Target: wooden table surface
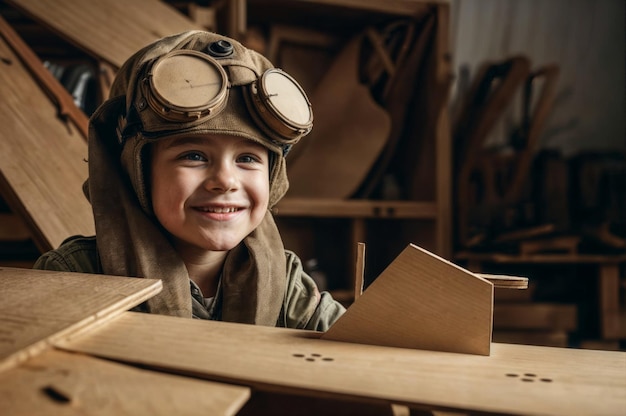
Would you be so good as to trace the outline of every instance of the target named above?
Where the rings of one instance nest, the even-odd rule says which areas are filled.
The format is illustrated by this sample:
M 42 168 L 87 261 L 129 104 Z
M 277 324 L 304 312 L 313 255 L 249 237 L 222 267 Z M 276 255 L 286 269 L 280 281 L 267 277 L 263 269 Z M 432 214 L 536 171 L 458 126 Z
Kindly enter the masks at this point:
M 626 408 L 626 353 L 620 352 L 557 348 L 494 343 L 488 356 L 364 345 L 319 339 L 320 333 L 308 331 L 186 319 L 126 312 L 104 326 L 73 340 L 56 342 L 56 347 L 211 380 L 238 383 L 262 390 L 312 396 L 351 399 L 380 403 L 399 404 L 422 409 L 534 415 L 623 415 Z

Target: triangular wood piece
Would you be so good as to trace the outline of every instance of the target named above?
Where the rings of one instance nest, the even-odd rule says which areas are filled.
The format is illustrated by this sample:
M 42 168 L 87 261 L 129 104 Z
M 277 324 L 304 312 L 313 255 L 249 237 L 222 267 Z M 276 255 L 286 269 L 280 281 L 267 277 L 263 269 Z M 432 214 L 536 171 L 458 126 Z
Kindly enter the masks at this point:
M 160 292 L 162 285 L 161 280 L 109 276 L 101 275 L 9 268 L 0 268 L 0 292 L 3 298 L 0 307 L 0 371 L 16 364 L 40 352 L 54 342 L 101 323 L 139 304 Z
M 321 339 L 385 346 L 485 355 L 490 355 L 493 315 L 493 284 L 484 279 L 417 246 L 411 244 L 399 255 L 348 309 L 344 315 L 323 335 Z
M 64 38 L 88 52 L 91 56 L 102 59 L 118 68 L 136 51 L 161 37 L 189 30 L 198 30 L 203 28 L 165 2 L 154 0 L 102 0 L 91 2 L 80 0 L 55 0 L 52 8 L 48 2 L 37 0 L 9 0 L 8 3 L 34 18 L 57 33 Z
M 58 247 L 63 240 L 74 234 L 91 235 L 95 232 L 91 207 L 83 194 L 82 185 L 88 175 L 86 138 L 70 123 L 64 122 L 57 114 L 58 110 L 5 40 L 0 35 L 0 127 L 0 192 L 14 213 L 20 215 L 28 226 L 35 242 L 42 252 Z

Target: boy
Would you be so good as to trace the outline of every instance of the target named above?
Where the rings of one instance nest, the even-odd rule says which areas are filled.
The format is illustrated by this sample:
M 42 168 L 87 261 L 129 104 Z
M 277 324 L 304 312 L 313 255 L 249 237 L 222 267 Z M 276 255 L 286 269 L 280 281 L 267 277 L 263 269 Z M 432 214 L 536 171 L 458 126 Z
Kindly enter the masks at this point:
M 303 272 L 301 263 L 294 253 L 285 250 L 270 210 L 288 189 L 284 158 L 291 147 L 312 129 L 312 115 L 308 99 L 296 81 L 257 53 L 226 37 L 204 31 L 192 31 L 164 38 L 138 51 L 121 68 L 111 89 L 110 98 L 91 116 L 89 136 L 89 176 L 84 188 L 94 212 L 96 237 L 74 236 L 38 259 L 34 268 L 162 279 L 164 290 L 136 309 L 146 312 L 198 318 L 326 331 L 345 310 L 326 292 L 320 294 L 311 278 Z

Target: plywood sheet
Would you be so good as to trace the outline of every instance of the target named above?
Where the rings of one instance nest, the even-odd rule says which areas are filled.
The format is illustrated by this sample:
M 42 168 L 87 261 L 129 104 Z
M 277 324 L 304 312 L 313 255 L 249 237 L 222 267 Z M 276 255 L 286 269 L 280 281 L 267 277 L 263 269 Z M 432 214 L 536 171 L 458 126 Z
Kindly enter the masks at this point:
M 3 413 L 15 416 L 46 415 L 188 415 L 196 414 L 217 415 L 235 415 L 250 396 L 250 388 L 217 383 L 144 370 L 87 356 L 54 350 L 49 350 L 13 369 L 0 373 L 0 401 Z
M 10 367 L 18 363 L 48 347 L 50 343 L 100 323 L 139 304 L 159 292 L 162 287 L 161 280 L 120 277 L 77 273 L 47 271 L 1 267 L 0 275 L 0 370 Z
M 503 344 L 493 343 L 490 356 L 385 347 L 321 340 L 318 332 L 209 321 L 185 320 L 179 318 L 126 312 L 107 325 L 73 340 L 57 343 L 57 347 L 218 381 L 224 381 L 247 385 L 261 390 L 333 398 L 353 399 L 378 403 L 396 403 L 422 408 L 506 414 L 555 415 L 621 414 L 626 405 L 626 353 Z
M 55 248 L 66 238 L 74 234 L 94 235 L 94 228 L 91 207 L 82 192 L 82 185 L 88 174 L 87 159 L 87 145 L 85 139 L 74 126 L 57 117 L 57 110 L 4 40 L 0 37 L 0 127 L 0 191 L 13 210 L 25 220 L 40 250 L 45 251 Z
M 9 0 L 8 3 L 36 19 L 93 56 L 102 59 L 118 68 L 135 52 L 144 46 L 164 36 L 194 29 L 203 29 L 190 19 L 163 1 L 153 0 L 102 0 L 96 1 L 70 0 Z
M 488 355 L 490 350 L 493 316 L 493 284 L 417 246 L 411 244 L 389 265 L 323 336 L 324 339 L 388 346 Z

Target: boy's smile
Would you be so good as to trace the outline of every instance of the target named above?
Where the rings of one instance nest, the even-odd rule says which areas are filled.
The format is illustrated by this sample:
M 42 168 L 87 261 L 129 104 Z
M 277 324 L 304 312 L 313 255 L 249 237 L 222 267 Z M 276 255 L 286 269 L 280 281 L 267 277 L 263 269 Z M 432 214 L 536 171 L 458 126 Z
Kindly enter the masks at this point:
M 236 246 L 261 223 L 267 211 L 269 198 L 269 151 L 263 146 L 248 139 L 226 135 L 192 135 L 158 140 L 152 148 L 151 177 L 151 195 L 154 212 L 161 225 L 173 236 L 177 247 L 184 250 L 227 251 Z

